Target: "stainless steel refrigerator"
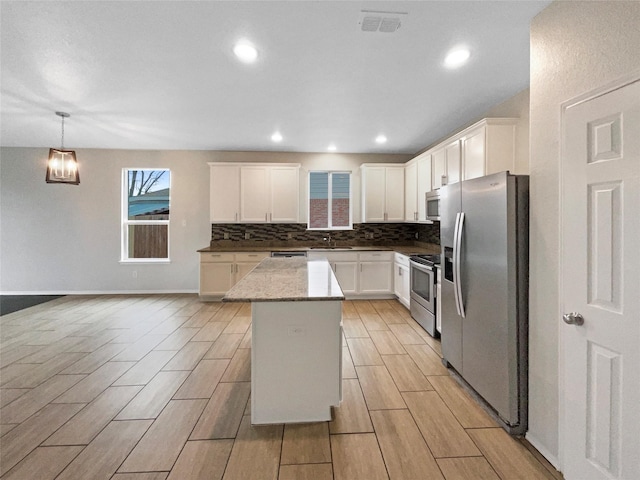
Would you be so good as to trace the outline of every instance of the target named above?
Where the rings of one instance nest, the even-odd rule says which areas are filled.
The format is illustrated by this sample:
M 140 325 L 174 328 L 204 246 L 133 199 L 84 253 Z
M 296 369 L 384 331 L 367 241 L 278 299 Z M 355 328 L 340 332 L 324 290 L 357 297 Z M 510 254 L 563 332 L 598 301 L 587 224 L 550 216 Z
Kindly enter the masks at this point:
M 464 380 L 495 412 L 508 432 L 515 435 L 525 434 L 527 428 L 528 312 L 528 212 L 529 178 L 503 172 L 446 186 L 440 189 L 442 286 L 441 304 L 442 312 L 441 346 L 445 364 L 455 369 Z

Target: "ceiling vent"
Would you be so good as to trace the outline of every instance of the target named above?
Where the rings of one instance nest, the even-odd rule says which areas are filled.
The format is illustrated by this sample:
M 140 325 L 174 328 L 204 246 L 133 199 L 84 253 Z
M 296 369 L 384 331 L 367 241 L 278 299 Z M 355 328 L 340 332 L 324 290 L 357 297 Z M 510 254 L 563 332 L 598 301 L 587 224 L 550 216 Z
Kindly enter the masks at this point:
M 360 14 L 359 26 L 361 31 L 368 32 L 373 32 L 394 33 L 401 27 L 401 18 L 407 14 L 407 12 L 390 12 L 382 11 L 362 10 Z

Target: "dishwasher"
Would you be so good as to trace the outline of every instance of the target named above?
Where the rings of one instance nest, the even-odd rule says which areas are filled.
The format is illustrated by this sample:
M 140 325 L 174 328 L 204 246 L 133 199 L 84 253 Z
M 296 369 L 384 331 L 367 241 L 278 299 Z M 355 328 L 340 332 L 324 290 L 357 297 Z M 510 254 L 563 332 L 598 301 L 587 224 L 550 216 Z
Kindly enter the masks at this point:
M 305 251 L 272 251 L 271 253 L 271 257 L 287 258 L 294 257 L 307 257 L 307 252 Z

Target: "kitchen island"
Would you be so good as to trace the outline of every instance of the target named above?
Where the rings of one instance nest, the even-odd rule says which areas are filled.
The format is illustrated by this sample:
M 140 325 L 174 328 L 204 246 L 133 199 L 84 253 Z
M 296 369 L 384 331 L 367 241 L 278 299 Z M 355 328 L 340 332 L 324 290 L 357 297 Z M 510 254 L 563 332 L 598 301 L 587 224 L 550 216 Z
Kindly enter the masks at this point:
M 223 301 L 252 302 L 251 407 L 251 424 L 314 422 L 331 420 L 331 406 L 338 406 L 341 400 L 342 326 L 341 328 L 343 293 L 327 260 L 311 260 L 299 258 L 267 258 L 228 291 Z

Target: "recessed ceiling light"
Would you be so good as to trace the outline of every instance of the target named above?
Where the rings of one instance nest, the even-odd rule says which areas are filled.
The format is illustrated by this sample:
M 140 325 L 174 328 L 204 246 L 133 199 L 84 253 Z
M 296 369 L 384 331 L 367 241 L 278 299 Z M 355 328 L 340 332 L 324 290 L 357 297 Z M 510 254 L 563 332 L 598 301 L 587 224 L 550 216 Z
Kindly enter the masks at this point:
M 456 68 L 466 63 L 470 56 L 470 51 L 465 47 L 459 47 L 450 51 L 447 55 L 445 59 L 445 65 L 449 68 Z
M 375 140 L 377 142 L 375 143 L 381 144 L 386 143 L 387 139 L 387 137 L 386 136 L 381 134 L 382 135 L 378 135 Z
M 233 50 L 238 59 L 245 63 L 253 63 L 257 58 L 258 53 L 256 48 L 253 45 L 246 41 L 240 41 L 235 45 Z
M 281 142 L 283 138 L 280 132 L 276 132 L 271 136 L 271 140 L 274 142 Z
M 328 147 L 328 151 L 336 151 L 337 148 L 335 144 L 331 143 Z

